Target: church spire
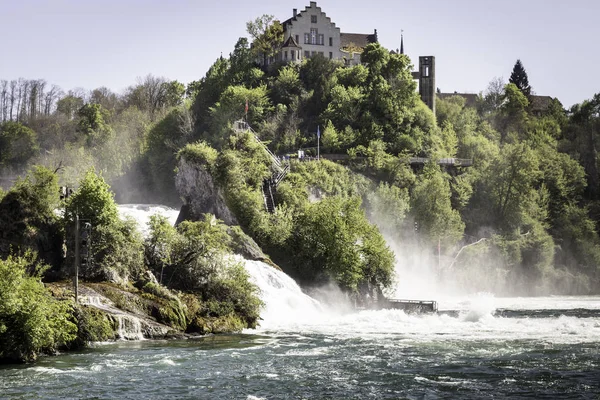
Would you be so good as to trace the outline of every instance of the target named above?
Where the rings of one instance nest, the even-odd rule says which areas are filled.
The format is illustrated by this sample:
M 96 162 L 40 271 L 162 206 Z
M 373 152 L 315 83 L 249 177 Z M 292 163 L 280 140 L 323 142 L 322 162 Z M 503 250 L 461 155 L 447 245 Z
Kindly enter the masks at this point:
M 400 54 L 404 54 L 403 36 L 403 30 L 401 30 L 401 41 Z

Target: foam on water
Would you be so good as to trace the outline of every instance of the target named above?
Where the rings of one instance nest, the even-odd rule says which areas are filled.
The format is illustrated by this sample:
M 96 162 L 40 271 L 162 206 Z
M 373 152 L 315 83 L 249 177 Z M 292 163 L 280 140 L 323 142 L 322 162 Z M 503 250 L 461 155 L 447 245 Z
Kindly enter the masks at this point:
M 317 318 L 324 318 L 326 314 L 321 304 L 304 293 L 294 280 L 284 273 L 270 265 L 259 261 L 245 260 L 239 256 L 235 256 L 237 260 L 242 261 L 252 280 L 260 289 L 260 296 L 265 305 L 261 313 L 261 327 L 266 328 L 280 326 L 288 326 L 311 321 Z
M 542 340 L 554 343 L 594 342 L 600 340 L 600 319 L 565 316 L 542 318 L 506 318 L 493 315 L 499 307 L 514 306 L 516 310 L 532 307 L 554 309 L 600 308 L 600 297 L 583 298 L 555 297 L 532 299 L 498 299 L 488 293 L 481 293 L 468 297 L 444 299 L 445 308 L 454 310 L 455 314 L 409 315 L 400 310 L 367 310 L 350 313 L 340 313 L 319 303 L 302 292 L 300 288 L 289 276 L 265 263 L 245 260 L 245 265 L 253 281 L 261 289 L 261 297 L 265 305 L 259 330 L 271 333 L 317 333 L 349 338 L 355 337 L 370 338 L 397 336 L 414 341 L 449 340 L 514 340 L 523 339 Z M 530 305 L 527 300 L 531 300 L 535 306 Z
M 453 310 L 451 314 L 417 315 L 408 315 L 399 310 L 369 310 L 350 313 L 329 307 L 308 296 L 288 275 L 270 265 L 257 261 L 244 260 L 239 256 L 234 257 L 243 262 L 253 281 L 260 289 L 260 295 L 265 305 L 261 312 L 260 326 L 258 330 L 249 330 L 250 333 L 266 332 L 272 335 L 298 335 L 300 341 L 303 335 L 313 333 L 352 338 L 398 337 L 415 341 L 460 340 L 511 340 L 528 339 L 559 343 L 595 342 L 600 340 L 600 319 L 597 313 L 587 317 L 560 315 L 534 318 L 524 317 L 503 317 L 496 314 L 496 310 L 600 310 L 600 297 L 577 297 L 497 298 L 493 294 L 483 293 L 464 296 L 435 296 L 436 290 L 425 291 L 427 297 L 438 301 L 438 308 L 442 311 Z M 179 212 L 168 207 L 153 205 L 120 205 L 119 210 L 122 215 L 129 215 L 136 219 L 143 230 L 150 216 L 157 212 L 167 216 L 174 223 Z
M 138 224 L 140 230 L 145 237 L 148 233 L 148 223 L 150 219 L 150 216 L 157 214 L 167 217 L 172 226 L 174 225 L 179 214 L 178 210 L 166 206 L 153 204 L 122 204 L 118 206 L 118 208 L 121 218 L 128 217 L 132 217 Z

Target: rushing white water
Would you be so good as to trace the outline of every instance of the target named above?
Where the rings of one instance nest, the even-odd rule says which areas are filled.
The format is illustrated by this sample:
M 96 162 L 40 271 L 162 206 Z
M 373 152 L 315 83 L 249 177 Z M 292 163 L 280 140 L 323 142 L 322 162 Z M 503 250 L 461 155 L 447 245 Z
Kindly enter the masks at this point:
M 118 328 L 117 332 L 120 339 L 131 340 L 145 340 L 141 329 L 141 323 L 139 319 L 133 316 L 127 315 L 119 314 L 114 316 L 116 317 L 118 322 Z
M 246 261 L 246 268 L 261 291 L 261 297 L 266 304 L 260 330 L 271 332 L 317 333 L 349 338 L 385 337 L 391 335 L 401 335 L 414 341 L 449 340 L 516 340 L 526 339 L 541 340 L 553 343 L 573 343 L 594 342 L 600 340 L 600 318 L 594 316 L 587 318 L 563 315 L 569 311 L 579 309 L 600 310 L 600 297 L 496 298 L 490 294 L 479 294 L 468 297 L 439 299 L 440 314 L 408 315 L 400 310 L 369 310 L 351 313 L 341 313 L 320 304 L 304 294 L 290 277 L 268 265 L 257 261 Z M 559 310 L 556 316 L 541 318 L 508 318 L 496 313 L 503 310 L 523 311 L 530 310 Z
M 262 321 L 260 326 L 264 329 L 301 324 L 324 318 L 327 314 L 325 310 L 321 304 L 304 293 L 294 280 L 283 272 L 263 262 L 242 259 L 253 283 L 259 287 L 261 293 L 260 297 L 265 304 L 261 314 Z
M 578 315 L 576 310 L 600 310 L 600 297 L 571 297 L 567 296 L 520 298 L 498 298 L 488 292 L 461 296 L 439 295 L 438 287 L 427 280 L 432 270 L 419 271 L 418 267 L 432 263 L 414 258 L 415 270 L 409 275 L 412 279 L 398 286 L 401 297 L 424 298 L 438 301 L 439 314 L 429 315 L 408 315 L 399 310 L 372 310 L 352 312 L 322 304 L 305 294 L 289 276 L 272 266 L 259 261 L 244 260 L 239 256 L 235 256 L 238 261 L 243 261 L 252 281 L 259 287 L 264 305 L 258 330 L 248 330 L 248 333 L 258 332 L 306 334 L 313 333 L 331 335 L 342 338 L 386 337 L 400 335 L 413 341 L 450 340 L 539 340 L 551 343 L 584 343 L 600 341 L 600 318 L 597 312 L 586 315 Z M 119 207 L 121 213 L 133 216 L 143 226 L 153 212 L 166 213 L 174 223 L 177 211 L 160 206 L 126 205 Z M 502 314 L 507 311 L 519 314 L 515 317 Z M 404 264 L 400 267 L 406 271 L 411 268 Z M 541 315 L 534 317 L 538 309 Z
M 150 219 L 150 216 L 157 214 L 167 217 L 170 223 L 174 225 L 179 214 L 178 210 L 166 206 L 153 204 L 124 204 L 118 206 L 119 213 L 121 218 L 130 217 L 134 219 L 138 224 L 138 226 L 143 235 L 146 236 L 149 230 L 147 225 Z

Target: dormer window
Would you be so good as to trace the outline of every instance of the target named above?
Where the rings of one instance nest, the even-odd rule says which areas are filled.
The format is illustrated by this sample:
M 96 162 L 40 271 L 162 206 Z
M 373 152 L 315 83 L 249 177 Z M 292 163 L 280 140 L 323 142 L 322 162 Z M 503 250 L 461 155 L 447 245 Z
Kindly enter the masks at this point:
M 317 23 L 317 16 L 315 15 L 311 15 L 311 23 Z

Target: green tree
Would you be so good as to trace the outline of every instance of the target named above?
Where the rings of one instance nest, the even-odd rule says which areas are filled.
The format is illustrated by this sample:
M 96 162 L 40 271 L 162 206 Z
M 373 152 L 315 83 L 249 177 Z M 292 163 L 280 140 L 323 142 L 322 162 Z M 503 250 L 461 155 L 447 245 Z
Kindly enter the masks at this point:
M 11 168 L 22 168 L 35 155 L 39 152 L 39 147 L 36 132 L 20 123 L 11 121 L 6 121 L 0 125 L 0 166 Z
M 61 114 L 65 115 L 68 119 L 72 119 L 76 117 L 77 111 L 84 105 L 84 101 L 82 97 L 77 95 L 70 91 L 69 90 L 69 94 L 59 100 L 58 99 L 56 111 Z
M 246 26 L 248 34 L 253 38 L 253 48 L 255 52 L 255 57 L 263 57 L 263 64 L 267 64 L 270 57 L 273 57 L 278 51 L 281 44 L 283 44 L 283 28 L 279 21 L 275 20 L 273 16 L 264 14 L 253 21 L 247 22 Z
M 10 256 L 4 260 L 0 259 L 0 360 L 21 361 L 34 361 L 40 353 L 53 353 L 76 338 L 77 327 L 72 321 L 71 307 L 67 302 L 54 299 L 41 282 L 40 278 L 43 267 L 36 265 L 35 258 L 32 253 L 27 253 L 22 257 Z M 31 276 L 27 271 L 34 271 Z
M 298 217 L 295 230 L 290 240 L 295 256 L 292 261 L 295 267 L 296 275 L 305 282 L 317 282 L 329 277 L 347 291 L 364 294 L 372 294 L 390 285 L 393 272 L 394 255 L 386 245 L 377 228 L 369 224 L 364 213 L 360 208 L 360 199 L 354 198 L 329 197 L 311 205 Z
M 238 328 L 255 327 L 259 316 L 260 303 L 257 287 L 249 282 L 247 273 L 242 266 L 227 258 L 226 254 L 231 251 L 231 238 L 227 232 L 227 226 L 210 214 L 205 214 L 205 219 L 198 221 L 184 221 L 175 228 L 171 227 L 164 217 L 153 217 L 150 222 L 150 234 L 145 243 L 147 260 L 154 273 L 162 278 L 162 282 L 169 287 L 195 294 L 204 303 L 196 316 L 192 318 L 192 326 L 196 317 L 205 318 L 214 317 L 218 318 L 231 317 L 244 321 Z
M 80 108 L 77 113 L 79 118 L 78 125 L 78 130 L 86 135 L 86 139 L 88 146 L 93 147 L 106 142 L 113 134 L 112 128 L 105 122 L 109 117 L 109 112 L 99 104 L 88 103 Z
M 419 228 L 419 233 L 432 244 L 441 241 L 442 245 L 446 248 L 453 246 L 462 238 L 465 226 L 458 211 L 453 209 L 451 203 L 451 190 L 448 177 L 443 174 L 438 165 L 431 163 L 426 165 L 422 174 L 420 175 L 411 195 L 411 209 Z
M 135 278 L 139 276 L 143 265 L 143 252 L 141 239 L 133 221 L 123 221 L 119 219 L 118 210 L 109 186 L 93 169 L 88 171 L 80 182 L 76 191 L 66 201 L 66 220 L 69 225 L 73 226 L 76 214 L 90 222 L 92 226 L 91 262 L 79 272 L 83 278 L 94 280 L 104 280 L 123 283 L 130 277 Z
M 514 65 L 513 70 L 509 79 L 509 83 L 514 84 L 527 98 L 531 98 L 531 87 L 529 83 L 527 73 L 520 59 L 518 59 Z
M 62 261 L 61 256 L 62 237 L 57 215 L 53 212 L 59 206 L 59 193 L 58 180 L 56 174 L 45 168 L 38 166 L 29 171 L 23 179 L 17 181 L 13 187 L 5 195 L 0 202 L 0 229 L 2 233 L 0 240 L 2 256 L 8 256 L 4 252 L 11 246 L 15 252 L 23 253 L 29 249 L 34 251 L 46 262 L 54 267 L 58 266 Z

